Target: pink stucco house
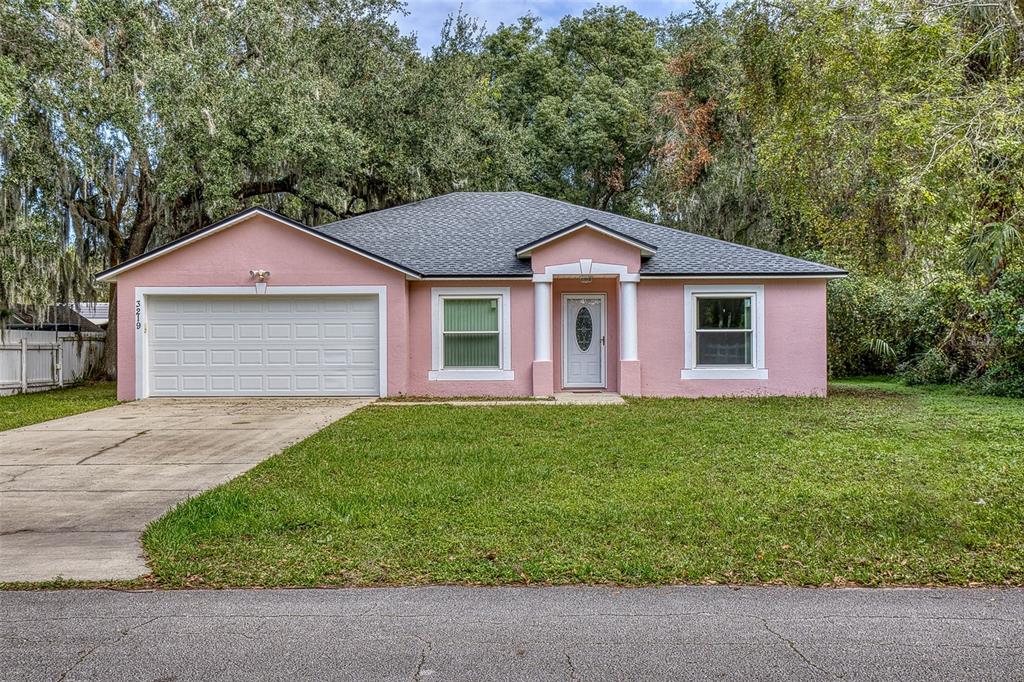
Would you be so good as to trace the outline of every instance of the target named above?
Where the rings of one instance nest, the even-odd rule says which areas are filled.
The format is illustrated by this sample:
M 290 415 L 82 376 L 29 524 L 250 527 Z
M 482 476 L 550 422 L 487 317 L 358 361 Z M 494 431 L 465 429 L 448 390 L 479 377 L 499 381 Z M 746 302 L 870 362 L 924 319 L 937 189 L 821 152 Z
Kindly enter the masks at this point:
M 118 397 L 124 399 L 163 396 L 298 395 L 544 396 L 563 390 L 604 390 L 634 396 L 824 395 L 826 388 L 826 282 L 845 275 L 842 270 L 521 192 L 449 194 L 312 228 L 260 208 L 244 211 L 99 274 L 100 281 L 117 282 Z

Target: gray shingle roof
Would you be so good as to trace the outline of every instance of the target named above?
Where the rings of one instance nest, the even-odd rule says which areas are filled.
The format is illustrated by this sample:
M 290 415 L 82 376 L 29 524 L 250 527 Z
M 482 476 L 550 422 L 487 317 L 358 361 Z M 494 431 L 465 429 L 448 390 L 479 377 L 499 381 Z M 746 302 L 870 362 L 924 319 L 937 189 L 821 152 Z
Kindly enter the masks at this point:
M 839 275 L 845 272 L 828 266 L 657 225 L 524 192 L 469 192 L 452 193 L 319 226 L 316 230 L 427 276 L 526 276 L 532 274 L 529 259 L 517 259 L 516 249 L 580 221 L 591 221 L 656 247 L 656 254 L 642 262 L 640 274 L 683 275 Z

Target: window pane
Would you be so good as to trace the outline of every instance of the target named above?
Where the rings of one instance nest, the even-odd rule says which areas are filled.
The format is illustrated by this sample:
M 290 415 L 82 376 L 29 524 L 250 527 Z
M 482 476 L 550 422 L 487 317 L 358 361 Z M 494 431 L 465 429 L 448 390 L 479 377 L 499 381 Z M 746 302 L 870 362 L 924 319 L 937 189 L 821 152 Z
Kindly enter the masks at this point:
M 495 332 L 485 334 L 444 334 L 444 356 L 443 363 L 445 367 L 499 368 L 499 336 Z
M 479 331 L 498 332 L 498 325 L 497 299 L 444 299 L 444 331 Z
M 696 332 L 697 346 L 697 365 L 752 365 L 752 332 Z
M 582 306 L 577 313 L 575 327 L 576 341 L 578 346 L 581 351 L 586 352 L 589 348 L 591 344 L 593 335 L 593 318 L 588 308 Z
M 714 298 L 698 297 L 698 310 L 697 329 L 751 329 L 751 305 L 752 301 L 751 297 L 735 298 Z

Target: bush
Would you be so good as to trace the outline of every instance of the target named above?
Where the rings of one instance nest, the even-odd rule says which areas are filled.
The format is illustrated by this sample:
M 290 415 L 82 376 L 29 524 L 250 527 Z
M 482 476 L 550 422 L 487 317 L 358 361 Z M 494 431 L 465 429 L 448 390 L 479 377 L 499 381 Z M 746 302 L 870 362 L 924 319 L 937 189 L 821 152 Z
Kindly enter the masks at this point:
M 986 371 L 980 382 L 980 390 L 991 394 L 1024 397 L 1024 272 L 1006 272 L 983 300 L 983 311 L 988 323 L 991 340 L 992 351 Z
M 907 357 L 909 350 L 907 345 L 912 325 L 909 313 L 906 287 L 882 278 L 872 278 L 851 274 L 848 278 L 831 282 L 828 288 L 828 346 L 830 375 L 837 377 L 872 374 L 893 374 L 901 358 Z
M 939 384 L 951 383 L 955 379 L 956 368 L 939 348 L 930 348 L 914 360 L 901 364 L 898 373 L 908 385 Z
M 830 373 L 837 377 L 861 374 L 897 374 L 910 384 L 941 383 L 967 383 L 986 393 L 1024 397 L 1024 272 L 1007 271 L 987 290 L 979 289 L 976 282 L 962 273 L 950 273 L 930 282 L 918 284 L 879 277 L 852 276 L 829 284 L 829 335 Z

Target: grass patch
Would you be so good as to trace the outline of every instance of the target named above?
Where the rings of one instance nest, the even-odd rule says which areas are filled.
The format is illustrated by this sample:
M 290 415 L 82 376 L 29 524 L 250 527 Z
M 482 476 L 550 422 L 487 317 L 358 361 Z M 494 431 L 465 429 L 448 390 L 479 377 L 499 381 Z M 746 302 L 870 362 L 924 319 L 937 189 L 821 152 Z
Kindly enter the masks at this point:
M 799 585 L 1024 584 L 1024 401 L 952 394 L 874 382 L 843 382 L 825 399 L 635 399 L 626 406 L 372 407 L 362 409 L 224 485 L 185 503 L 149 527 L 144 540 L 157 585 L 189 586 L 597 583 L 636 585 L 691 582 L 772 583 Z
M 0 431 L 26 426 L 62 417 L 89 411 L 117 404 L 115 383 L 111 382 L 97 382 L 61 389 L 0 397 Z

